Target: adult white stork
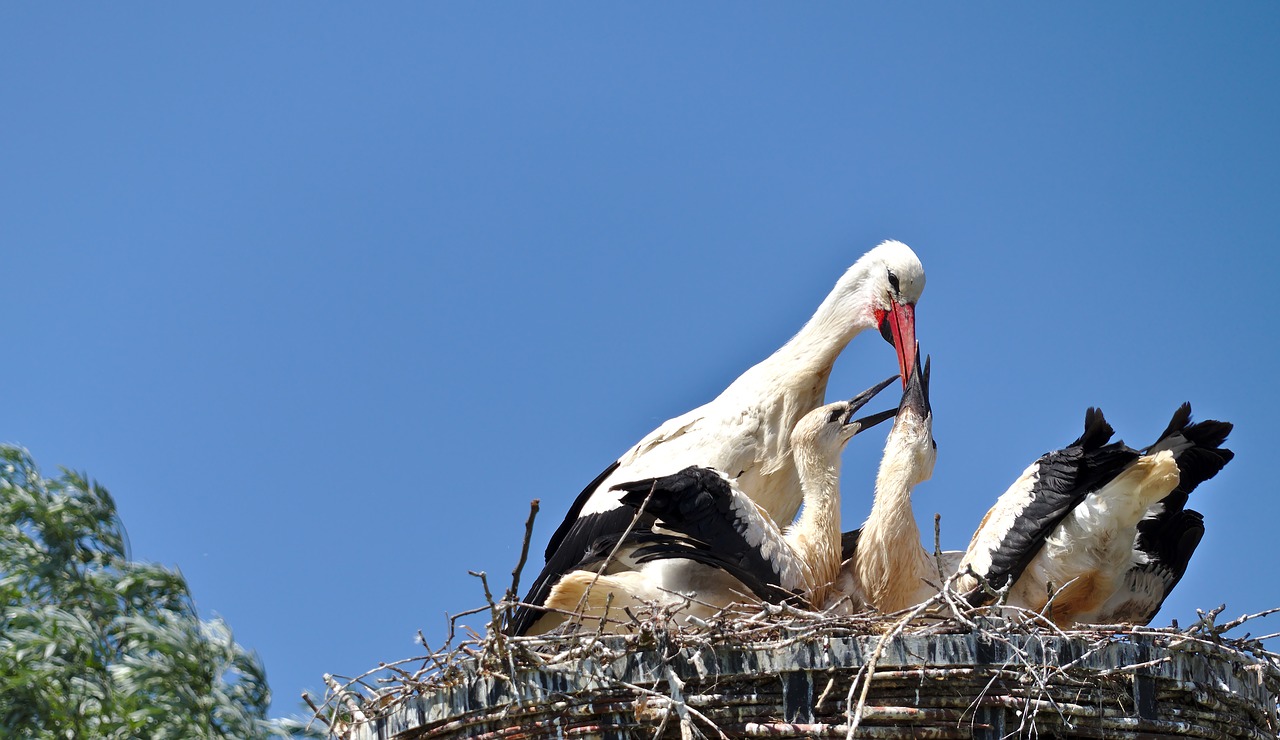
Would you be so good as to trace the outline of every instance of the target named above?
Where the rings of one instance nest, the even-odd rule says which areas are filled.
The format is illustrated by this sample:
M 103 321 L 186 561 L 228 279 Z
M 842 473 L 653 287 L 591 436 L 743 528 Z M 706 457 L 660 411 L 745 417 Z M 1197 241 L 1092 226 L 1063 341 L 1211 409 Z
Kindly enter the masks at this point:
M 601 473 L 579 495 L 546 546 L 546 564 L 506 627 L 509 632 L 522 635 L 542 613 L 541 606 L 558 580 L 579 566 L 597 540 L 626 531 L 633 513 L 620 503 L 620 493 L 611 488 L 616 483 L 663 475 L 692 466 L 712 467 L 725 473 L 778 524 L 793 521 L 803 497 L 791 451 L 790 432 L 802 416 L 822 403 L 833 362 L 852 338 L 873 326 L 897 349 L 900 370 L 907 370 L 906 352 L 915 346 L 915 306 L 925 285 L 924 268 L 910 248 L 898 241 L 886 241 L 864 255 L 846 271 L 809 321 L 783 347 L 745 372 L 711 402 L 662 424 Z
M 797 595 L 810 604 L 824 605 L 840 565 L 840 455 L 854 435 L 895 415 L 893 409 L 854 420 L 853 415 L 895 379 L 896 375 L 848 400 L 821 406 L 802 417 L 791 434 L 794 461 L 803 493 L 803 509 L 798 519 L 784 531 L 728 477 L 711 468 L 692 466 L 673 474 L 617 484 L 621 502 L 635 518 L 636 527 L 620 544 L 617 536 L 604 536 L 595 542 L 589 558 L 553 585 L 544 605 L 547 611 L 530 626 L 530 634 L 554 629 L 575 613 L 594 623 L 612 609 L 651 603 L 679 609 L 682 615 L 706 617 L 731 604 L 756 599 L 775 603 Z
M 870 607 L 885 613 L 897 611 L 923 602 L 938 592 L 938 584 L 952 572 L 962 553 L 944 553 L 941 575 L 937 558 L 923 547 L 910 496 L 916 486 L 930 478 L 936 461 L 937 446 L 932 434 L 932 413 L 929 398 L 929 361 L 921 370 L 918 347 L 914 367 L 903 395 L 893 427 L 888 436 L 877 475 L 871 512 L 861 528 L 843 535 L 843 557 L 837 586 L 852 608 Z
M 1220 471 L 1234 455 L 1222 446 L 1233 425 L 1215 419 L 1192 424 L 1190 404 L 1183 404 L 1155 443 L 1141 452 L 1109 439 L 1115 433 L 1098 408 L 1087 411 L 1084 434 L 1065 449 L 1046 454 L 1030 466 L 989 511 L 976 532 L 958 569 L 973 572 L 957 578 L 956 585 L 976 604 L 991 598 L 979 585 L 979 576 L 995 589 L 1009 587 L 1006 603 L 1047 613 L 1059 625 L 1123 621 L 1147 623 L 1181 577 L 1204 529 L 1199 513 L 1184 509 L 1188 493 Z

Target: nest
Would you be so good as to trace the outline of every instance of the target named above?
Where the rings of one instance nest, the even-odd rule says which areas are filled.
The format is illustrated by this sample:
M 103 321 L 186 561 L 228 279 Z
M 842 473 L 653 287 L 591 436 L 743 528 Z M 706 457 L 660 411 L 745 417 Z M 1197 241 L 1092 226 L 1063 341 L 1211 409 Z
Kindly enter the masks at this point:
M 613 625 L 577 624 L 563 634 L 512 638 L 495 629 L 519 593 L 519 574 L 527 555 L 531 515 L 519 564 L 503 599 L 493 599 L 484 573 L 477 573 L 488 605 L 451 617 L 445 646 L 433 651 L 418 633 L 427 654 L 385 665 L 355 678 L 325 677 L 329 692 L 319 705 L 303 694 L 331 736 L 345 740 L 600 738 L 979 738 L 1028 737 L 1137 738 L 1280 738 L 1280 655 L 1264 648 L 1263 640 L 1277 635 L 1229 637 L 1226 633 L 1279 608 L 1218 623 L 1223 607 L 1202 613 L 1190 627 L 1097 626 L 1063 631 L 1043 614 L 1005 607 L 969 607 L 944 587 L 932 600 L 901 613 L 842 616 L 771 605 L 725 610 L 712 620 L 677 620 L 669 610 L 625 611 Z M 484 613 L 490 618 L 484 635 L 457 624 L 461 617 Z
M 1219 608 L 1188 628 L 1108 628 L 1062 631 L 1038 616 L 978 609 L 940 619 L 919 608 L 899 615 L 829 616 L 770 606 L 756 614 L 729 613 L 696 628 L 679 628 L 669 615 L 657 612 L 637 618 L 633 635 L 605 635 L 586 629 L 566 635 L 512 638 L 490 631 L 483 638 L 473 633 L 454 647 L 392 665 L 342 684 L 331 678 L 327 701 L 316 709 L 334 735 L 345 740 L 418 740 L 428 738 L 743 738 L 747 737 L 980 738 L 1032 736 L 1104 738 L 1198 737 L 1203 738 L 1277 738 L 1279 732 L 1280 656 L 1265 650 L 1259 640 L 1222 635 L 1255 615 L 1216 625 Z

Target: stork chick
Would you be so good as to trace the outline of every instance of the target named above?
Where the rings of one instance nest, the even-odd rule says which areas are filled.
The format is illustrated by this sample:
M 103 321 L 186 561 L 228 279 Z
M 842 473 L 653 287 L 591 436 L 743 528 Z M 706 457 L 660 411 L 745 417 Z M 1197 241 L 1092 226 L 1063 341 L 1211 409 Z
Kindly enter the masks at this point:
M 938 566 L 933 556 L 923 546 L 911 503 L 911 494 L 917 485 L 931 477 L 936 458 L 936 443 L 932 436 L 932 415 L 929 399 L 929 362 L 921 371 L 918 347 L 914 367 L 905 389 L 893 427 L 889 434 L 877 476 L 871 512 L 856 537 L 856 547 L 844 548 L 852 554 L 842 572 L 842 587 L 855 606 L 866 605 L 885 613 L 897 611 L 921 603 L 938 592 L 928 581 L 938 581 Z
M 1115 432 L 1098 408 L 1086 412 L 1085 433 L 1068 447 L 1041 457 L 1000 498 L 983 519 L 961 563 L 960 570 L 973 572 L 959 577 L 955 585 L 977 604 L 989 598 L 977 589 L 979 575 L 997 589 L 1010 585 L 1006 604 L 1047 613 L 1057 625 L 1120 621 L 1149 622 L 1182 574 L 1204 528 L 1197 512 L 1183 509 L 1188 493 L 1221 470 L 1234 455 L 1222 446 L 1232 424 L 1213 420 L 1191 424 L 1190 404 L 1183 404 L 1155 443 L 1141 452 L 1109 439 Z

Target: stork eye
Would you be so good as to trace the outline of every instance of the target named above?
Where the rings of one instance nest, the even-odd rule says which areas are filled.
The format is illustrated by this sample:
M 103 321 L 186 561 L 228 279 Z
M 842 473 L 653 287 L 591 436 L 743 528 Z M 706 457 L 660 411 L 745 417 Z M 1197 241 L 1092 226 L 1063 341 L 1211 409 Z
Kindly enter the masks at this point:
M 887 270 L 888 280 L 895 294 L 900 294 L 900 282 L 898 277 L 894 274 L 892 270 Z
M 827 423 L 833 423 L 837 422 L 840 418 L 843 412 L 841 409 L 837 408 L 830 411 L 827 418 Z

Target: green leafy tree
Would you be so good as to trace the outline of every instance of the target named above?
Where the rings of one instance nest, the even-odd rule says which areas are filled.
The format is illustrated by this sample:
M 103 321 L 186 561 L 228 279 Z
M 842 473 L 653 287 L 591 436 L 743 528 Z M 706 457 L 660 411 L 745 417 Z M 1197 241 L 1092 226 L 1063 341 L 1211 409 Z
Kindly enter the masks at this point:
M 24 449 L 0 444 L 0 738 L 176 738 L 255 738 L 287 735 L 281 723 L 265 719 L 270 695 L 260 658 L 237 644 L 225 622 L 200 620 L 183 576 L 172 569 L 129 560 L 124 530 L 109 492 L 84 476 L 65 470 L 58 479 L 45 479 Z

